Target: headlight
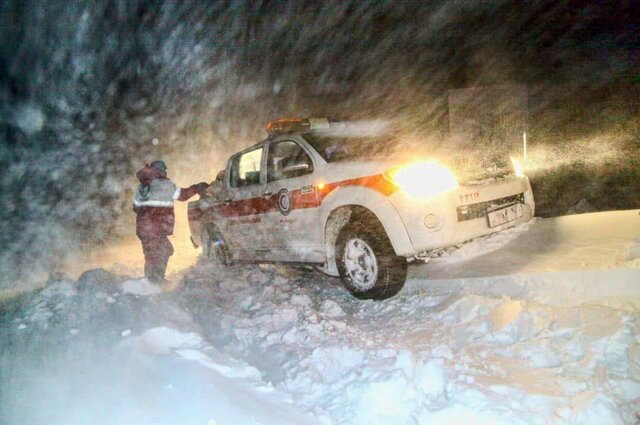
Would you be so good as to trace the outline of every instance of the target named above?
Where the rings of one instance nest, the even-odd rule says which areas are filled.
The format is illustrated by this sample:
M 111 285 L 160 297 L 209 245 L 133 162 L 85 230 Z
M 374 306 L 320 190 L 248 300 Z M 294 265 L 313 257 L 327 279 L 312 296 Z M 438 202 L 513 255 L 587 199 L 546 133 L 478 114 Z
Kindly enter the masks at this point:
M 449 169 L 439 164 L 431 162 L 419 162 L 392 169 L 385 174 L 385 177 L 395 184 L 408 195 L 418 197 L 432 197 L 444 192 L 458 188 L 458 182 Z

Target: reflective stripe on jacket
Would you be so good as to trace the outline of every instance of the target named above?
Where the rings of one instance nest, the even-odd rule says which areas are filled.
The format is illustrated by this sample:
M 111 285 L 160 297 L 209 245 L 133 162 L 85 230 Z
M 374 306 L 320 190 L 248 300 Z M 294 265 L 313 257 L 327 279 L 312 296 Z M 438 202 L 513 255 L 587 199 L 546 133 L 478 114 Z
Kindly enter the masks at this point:
M 158 178 L 153 180 L 147 185 L 141 185 L 139 186 L 134 199 L 134 209 L 137 213 L 136 224 L 136 232 L 139 237 L 151 237 L 163 235 L 172 235 L 174 229 L 175 217 L 173 208 L 175 199 L 180 198 L 181 190 L 170 180 L 166 178 Z

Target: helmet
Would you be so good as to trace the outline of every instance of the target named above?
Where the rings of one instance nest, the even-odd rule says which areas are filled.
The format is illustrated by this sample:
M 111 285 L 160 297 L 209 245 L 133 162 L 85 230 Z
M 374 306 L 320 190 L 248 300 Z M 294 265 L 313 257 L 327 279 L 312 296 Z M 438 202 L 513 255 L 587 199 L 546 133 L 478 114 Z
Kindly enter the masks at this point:
M 164 161 L 160 160 L 156 160 L 150 163 L 150 165 L 151 167 L 156 169 L 160 171 L 166 172 L 168 168 L 167 167 Z
M 224 178 L 226 173 L 226 169 L 222 169 L 224 170 L 219 171 L 217 175 L 216 176 L 215 181 L 222 181 Z

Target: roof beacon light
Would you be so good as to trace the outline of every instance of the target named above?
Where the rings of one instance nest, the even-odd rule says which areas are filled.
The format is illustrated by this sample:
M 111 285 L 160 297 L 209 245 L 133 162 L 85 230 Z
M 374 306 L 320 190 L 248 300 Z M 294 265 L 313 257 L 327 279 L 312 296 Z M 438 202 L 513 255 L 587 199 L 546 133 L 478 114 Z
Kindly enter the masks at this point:
M 326 118 L 308 118 L 309 125 L 311 130 L 328 129 L 330 126 L 329 120 Z
M 310 118 L 306 119 L 296 118 L 288 118 L 269 122 L 266 128 L 268 133 L 271 135 L 283 133 L 308 131 L 329 128 L 330 126 L 328 119 L 324 118 Z

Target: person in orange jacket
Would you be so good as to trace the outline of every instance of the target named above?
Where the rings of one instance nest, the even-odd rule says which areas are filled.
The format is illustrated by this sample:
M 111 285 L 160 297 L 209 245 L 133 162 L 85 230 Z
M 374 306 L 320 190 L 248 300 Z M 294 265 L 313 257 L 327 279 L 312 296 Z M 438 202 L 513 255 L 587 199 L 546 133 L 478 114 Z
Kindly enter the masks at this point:
M 145 260 L 145 277 L 155 283 L 163 283 L 169 258 L 174 252 L 173 246 L 167 237 L 173 234 L 175 221 L 174 206 L 175 201 L 185 201 L 197 194 L 206 194 L 209 186 L 206 182 L 197 183 L 186 188 L 178 188 L 167 176 L 167 167 L 164 161 L 156 160 L 147 165 L 137 172 L 137 177 L 140 183 L 134 199 L 133 208 L 136 215 L 136 233 L 141 241 Z

